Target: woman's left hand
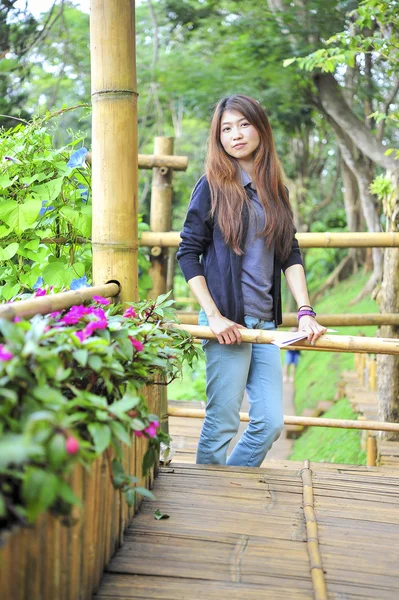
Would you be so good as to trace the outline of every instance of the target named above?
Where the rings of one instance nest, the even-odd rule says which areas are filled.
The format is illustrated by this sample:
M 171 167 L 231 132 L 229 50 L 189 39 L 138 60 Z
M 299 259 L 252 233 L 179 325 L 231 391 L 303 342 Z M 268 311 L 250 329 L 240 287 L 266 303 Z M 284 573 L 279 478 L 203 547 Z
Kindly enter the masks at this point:
M 326 328 L 319 324 L 312 316 L 305 315 L 300 318 L 298 325 L 298 331 L 303 331 L 307 333 L 307 339 L 310 344 L 314 345 L 317 339 L 326 332 Z

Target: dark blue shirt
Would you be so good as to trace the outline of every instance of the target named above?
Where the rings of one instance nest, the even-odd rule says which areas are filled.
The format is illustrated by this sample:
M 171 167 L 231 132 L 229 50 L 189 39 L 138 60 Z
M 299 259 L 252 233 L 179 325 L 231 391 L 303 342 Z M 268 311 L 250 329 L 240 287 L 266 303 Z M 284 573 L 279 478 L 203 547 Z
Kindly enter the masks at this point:
M 216 221 L 210 217 L 211 199 L 209 185 L 204 175 L 197 183 L 193 191 L 181 235 L 182 240 L 177 253 L 177 258 L 186 281 L 196 276 L 204 276 L 210 293 L 218 309 L 223 316 L 245 326 L 244 319 L 244 306 L 241 282 L 242 262 L 242 256 L 238 255 L 226 244 L 223 234 Z M 273 282 L 271 291 L 273 299 L 273 319 L 277 327 L 282 321 L 281 294 L 281 270 L 285 271 L 289 267 L 295 264 L 303 264 L 299 246 L 293 230 L 292 250 L 287 260 L 282 265 L 274 254 Z M 244 230 L 244 238 L 241 245 L 245 248 L 245 239 L 248 228 L 248 209 L 244 203 L 241 216 L 236 215 L 243 220 Z

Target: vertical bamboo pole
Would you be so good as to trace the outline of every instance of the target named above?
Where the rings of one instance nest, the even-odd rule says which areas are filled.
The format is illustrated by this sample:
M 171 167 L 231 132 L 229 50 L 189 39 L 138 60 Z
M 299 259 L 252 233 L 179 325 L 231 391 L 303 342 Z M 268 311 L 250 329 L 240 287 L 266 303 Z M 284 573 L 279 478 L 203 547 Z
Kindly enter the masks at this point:
M 369 433 L 369 434 L 367 438 L 367 466 L 376 466 L 377 452 L 377 446 L 376 437 L 373 435 Z
M 171 230 L 172 177 L 172 169 L 164 167 L 153 169 L 152 180 L 150 224 L 151 231 L 156 232 L 162 232 Z M 158 248 L 153 248 L 151 252 L 151 259 L 152 265 L 150 270 L 150 274 L 152 278 L 153 286 L 149 294 L 152 299 L 166 292 L 167 264 L 167 253 L 163 248 L 160 253 Z M 174 139 L 171 137 L 156 137 L 154 143 L 154 155 L 172 155 L 174 148 Z
M 93 138 L 92 174 L 93 186 L 93 223 L 92 227 L 93 273 L 94 284 L 115 280 L 121 284 L 121 301 L 132 301 L 138 299 L 137 266 L 138 238 L 137 223 L 137 181 L 138 177 L 137 116 L 137 93 L 136 88 L 134 0 L 91 0 L 90 27 L 91 67 L 93 118 L 92 128 Z
M 376 374 L 377 372 L 376 361 L 375 357 L 374 357 L 370 359 L 369 364 L 369 389 L 372 391 L 377 391 L 377 387 Z

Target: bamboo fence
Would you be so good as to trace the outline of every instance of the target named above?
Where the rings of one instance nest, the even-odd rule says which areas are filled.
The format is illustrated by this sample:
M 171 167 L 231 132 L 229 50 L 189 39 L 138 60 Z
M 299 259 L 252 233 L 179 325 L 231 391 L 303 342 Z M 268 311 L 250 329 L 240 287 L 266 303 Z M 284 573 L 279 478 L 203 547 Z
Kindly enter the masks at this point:
M 138 154 L 138 169 L 151 169 L 155 168 L 172 169 L 178 171 L 186 171 L 188 164 L 188 157 L 186 156 L 168 155 L 164 153 L 150 155 Z M 86 156 L 87 163 L 92 163 L 92 156 L 90 152 Z
M 351 232 L 346 232 L 342 233 L 297 233 L 296 237 L 301 248 L 314 248 L 321 247 L 342 248 L 361 247 L 365 248 L 380 247 L 399 247 L 399 233 L 395 233 Z M 180 242 L 180 233 L 172 231 L 157 232 L 147 231 L 142 234 L 140 242 L 141 246 L 146 246 L 177 247 Z
M 384 325 L 399 325 L 399 314 L 384 314 L 380 313 L 360 314 L 321 314 L 317 313 L 317 320 L 320 324 L 327 327 L 334 326 L 362 326 L 375 325 L 379 326 Z M 176 315 L 181 324 L 197 325 L 198 321 L 198 311 L 177 311 Z M 282 327 L 293 327 L 298 325 L 297 313 L 284 313 Z M 186 302 L 192 302 L 194 298 L 186 298 Z M 175 301 L 183 300 L 176 298 Z
M 310 345 L 307 341 L 303 341 L 291 344 L 285 349 L 296 349 L 310 351 L 324 351 L 358 353 L 371 353 L 399 355 L 399 339 L 365 337 L 361 336 L 346 336 L 325 334 L 316 341 L 315 345 Z M 244 328 L 240 328 L 241 337 L 243 342 L 250 343 L 268 344 L 274 341 L 283 340 L 285 335 L 283 332 L 275 331 L 253 330 Z M 186 331 L 197 338 L 207 340 L 213 340 L 217 337 L 208 326 L 201 326 L 187 325 L 172 323 L 173 327 Z

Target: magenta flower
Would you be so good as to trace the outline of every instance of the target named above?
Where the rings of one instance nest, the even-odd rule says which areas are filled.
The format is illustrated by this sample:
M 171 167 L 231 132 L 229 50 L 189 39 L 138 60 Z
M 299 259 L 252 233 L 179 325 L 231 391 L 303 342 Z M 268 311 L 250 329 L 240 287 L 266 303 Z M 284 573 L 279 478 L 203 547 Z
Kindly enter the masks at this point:
M 86 326 L 83 331 L 84 332 L 86 337 L 87 337 L 91 336 L 94 332 L 95 330 L 100 329 L 106 329 L 107 325 L 107 321 L 102 319 L 91 321 L 86 325 Z
M 150 438 L 152 438 L 156 437 L 157 433 L 157 428 L 153 426 L 153 423 L 151 423 L 146 429 L 145 427 L 145 432 L 147 433 Z
M 61 313 L 61 311 L 55 311 L 51 313 L 49 313 L 49 316 L 53 318 L 54 318 L 58 317 Z
M 143 437 L 143 431 L 136 430 L 135 432 L 134 430 L 134 434 L 138 437 Z
M 6 349 L 6 347 L 2 344 L 0 344 L 0 361 L 6 361 L 10 360 L 14 357 L 13 353 Z
M 82 305 L 73 306 L 59 321 L 67 325 L 73 325 L 78 323 L 86 314 L 90 314 L 93 309 L 91 309 Z
M 102 297 L 97 295 L 96 295 L 92 297 L 93 301 L 97 302 L 104 305 L 109 305 L 111 302 L 111 300 L 107 298 Z
M 144 345 L 138 340 L 137 340 L 131 336 L 129 336 L 129 338 L 133 346 L 137 352 L 143 351 L 144 349 Z
M 133 307 L 129 307 L 124 313 L 123 316 L 126 318 L 136 318 L 137 316 L 136 312 L 134 311 Z
M 14 324 L 15 323 L 17 323 L 21 321 L 21 317 L 17 316 L 13 319 Z
M 69 436 L 66 440 L 65 447 L 66 451 L 69 455 L 73 455 L 77 453 L 79 450 L 79 442 L 75 437 L 71 436 Z
M 81 331 L 74 332 L 74 334 L 79 340 L 82 343 L 86 338 L 87 337 L 84 331 L 85 330 L 81 330 Z
M 45 296 L 47 294 L 47 290 L 43 288 L 38 288 L 35 290 L 34 297 L 38 297 Z

